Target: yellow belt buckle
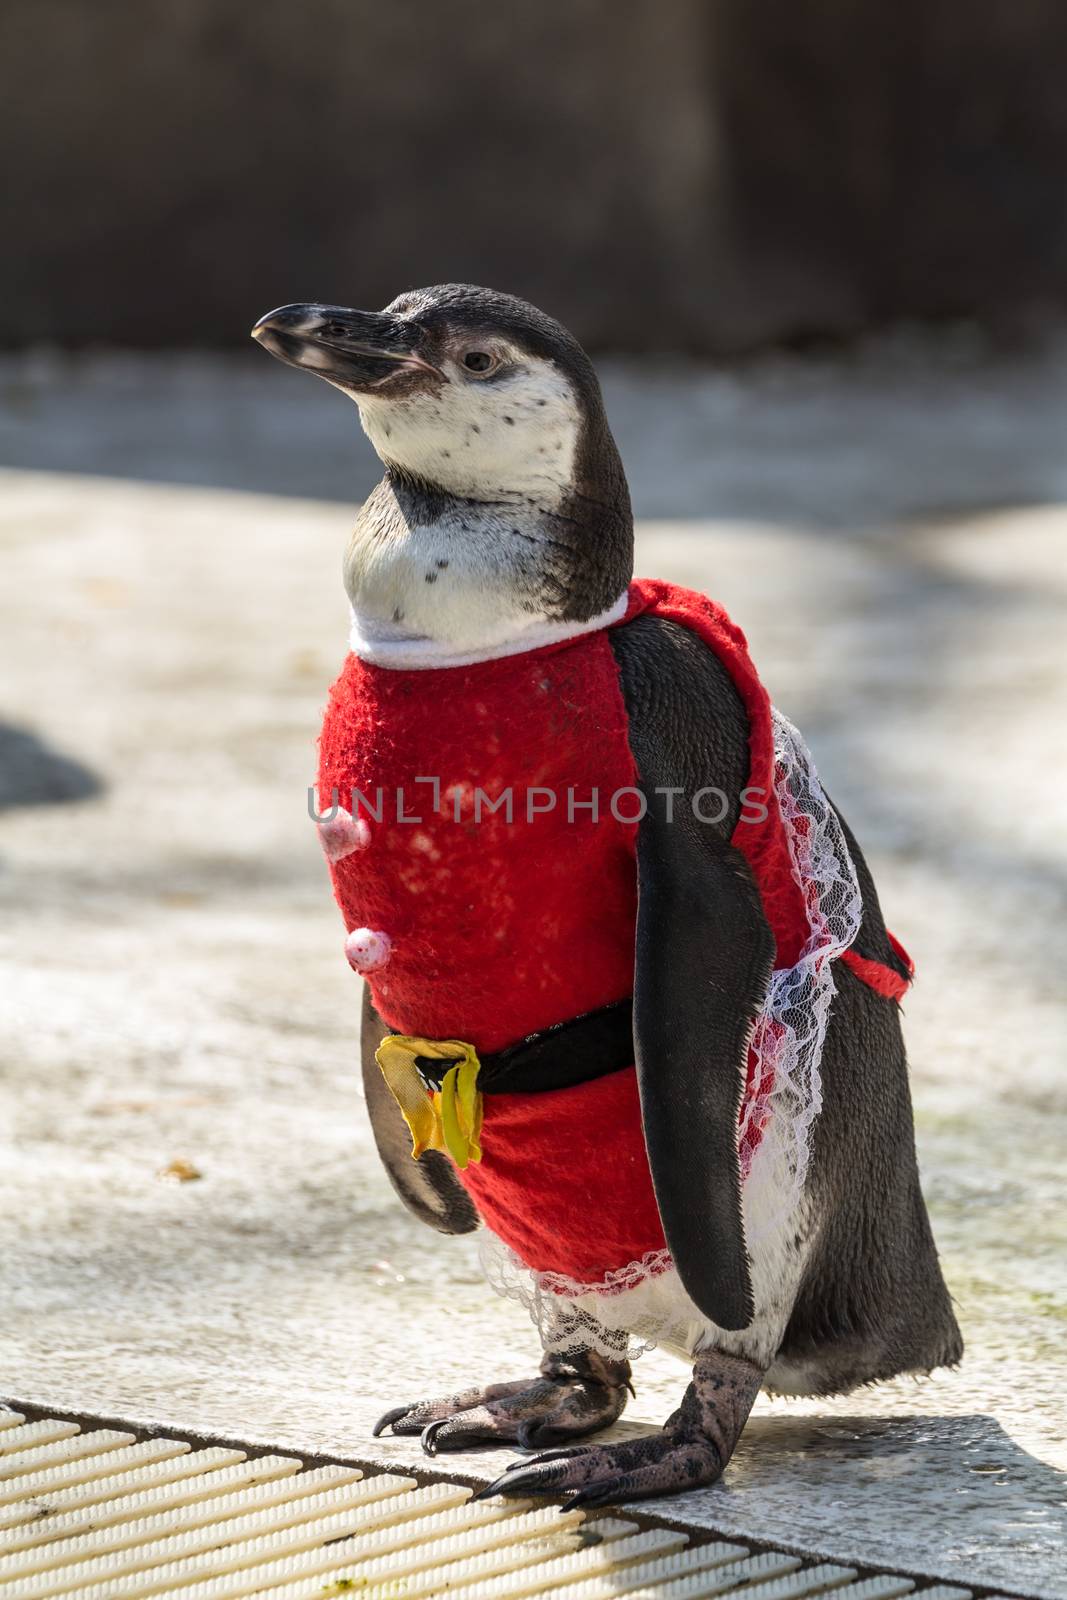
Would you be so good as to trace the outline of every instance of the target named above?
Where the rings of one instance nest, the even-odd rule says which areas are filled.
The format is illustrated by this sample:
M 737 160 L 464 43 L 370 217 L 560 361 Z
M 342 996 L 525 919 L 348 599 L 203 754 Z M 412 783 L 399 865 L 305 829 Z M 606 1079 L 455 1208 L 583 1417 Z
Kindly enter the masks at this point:
M 472 1045 L 460 1040 L 432 1040 L 420 1037 L 391 1034 L 382 1039 L 375 1058 L 412 1134 L 412 1158 L 417 1160 L 426 1149 L 446 1151 L 461 1170 L 482 1160 L 480 1141 L 483 1114 L 482 1095 L 475 1086 L 481 1063 Z M 445 1073 L 440 1091 L 428 1092 L 416 1065 L 416 1057 L 455 1062 Z

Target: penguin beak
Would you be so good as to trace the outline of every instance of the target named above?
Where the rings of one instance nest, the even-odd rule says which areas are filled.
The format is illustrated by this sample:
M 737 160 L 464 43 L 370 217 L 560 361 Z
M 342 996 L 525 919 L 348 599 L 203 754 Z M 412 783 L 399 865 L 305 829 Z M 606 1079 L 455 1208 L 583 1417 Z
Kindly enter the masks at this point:
M 342 388 L 363 393 L 384 387 L 404 373 L 429 375 L 439 380 L 444 376 L 417 349 L 425 335 L 417 324 L 396 316 L 327 305 L 293 303 L 269 312 L 254 325 L 250 335 L 268 352 L 289 365 L 306 369 Z

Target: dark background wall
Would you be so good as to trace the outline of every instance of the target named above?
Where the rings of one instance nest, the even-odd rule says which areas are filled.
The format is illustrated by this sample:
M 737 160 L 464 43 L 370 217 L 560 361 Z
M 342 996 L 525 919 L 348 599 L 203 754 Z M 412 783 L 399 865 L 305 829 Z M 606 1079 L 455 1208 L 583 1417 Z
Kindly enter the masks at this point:
M 6 0 L 0 32 L 0 135 L 9 215 L 0 262 L 0 343 L 235 344 L 254 316 L 282 300 L 321 299 L 379 306 L 405 286 L 457 277 L 491 283 L 540 301 L 598 347 L 730 351 L 805 334 L 844 333 L 899 314 L 1000 313 L 1067 294 L 1067 9 L 1061 0 L 529 0 L 516 5 L 452 0 Z

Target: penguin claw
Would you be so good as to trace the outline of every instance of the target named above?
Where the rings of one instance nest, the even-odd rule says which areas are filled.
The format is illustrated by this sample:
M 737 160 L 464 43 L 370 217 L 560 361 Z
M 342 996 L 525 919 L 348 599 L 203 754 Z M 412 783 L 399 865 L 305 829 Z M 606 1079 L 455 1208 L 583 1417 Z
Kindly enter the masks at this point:
M 510 1468 L 474 1496 L 475 1500 L 488 1499 L 498 1495 L 506 1496 L 531 1494 L 540 1495 L 550 1495 L 555 1491 L 557 1477 L 562 1478 L 566 1470 L 563 1464 L 549 1463 L 535 1466 L 522 1462 Z
M 423 1400 L 385 1412 L 372 1429 L 376 1438 L 390 1428 L 397 1436 L 419 1437 L 427 1455 L 503 1443 L 527 1451 L 558 1444 L 608 1425 L 620 1416 L 626 1397 L 625 1376 L 630 1369 L 623 1364 L 611 1365 L 591 1355 L 587 1358 L 546 1358 L 539 1377 L 471 1388 L 440 1399 Z
M 520 1463 L 517 1468 L 510 1468 L 472 1496 L 472 1502 L 485 1500 L 500 1495 L 508 1495 L 519 1492 L 513 1487 L 526 1473 L 525 1463 Z M 534 1493 L 547 1493 L 547 1490 L 538 1489 Z
M 452 1419 L 448 1418 L 442 1418 L 429 1423 L 422 1431 L 420 1435 L 420 1444 L 423 1452 L 432 1457 L 437 1455 L 440 1447 L 436 1442 L 439 1433 L 448 1426 Z
M 392 1408 L 382 1415 L 375 1424 L 372 1430 L 372 1437 L 379 1438 L 385 1430 L 408 1415 L 416 1408 L 410 1404 L 403 1406 Z
M 585 1453 L 595 1447 L 586 1445 L 574 1444 L 557 1448 L 531 1455 L 523 1461 L 515 1463 L 507 1470 L 532 1467 L 549 1461 L 567 1458 Z M 522 1437 L 521 1429 L 519 1443 L 521 1448 L 526 1448 L 526 1442 Z

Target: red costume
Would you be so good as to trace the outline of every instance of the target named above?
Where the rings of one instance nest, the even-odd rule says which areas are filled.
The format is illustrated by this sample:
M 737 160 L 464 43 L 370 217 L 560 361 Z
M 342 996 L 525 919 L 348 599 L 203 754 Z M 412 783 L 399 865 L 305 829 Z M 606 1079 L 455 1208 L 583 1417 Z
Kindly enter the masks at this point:
M 350 960 L 368 976 L 375 1008 L 397 1033 L 468 1041 L 481 1054 L 626 998 L 633 992 L 638 775 L 627 740 L 627 714 L 606 628 L 541 648 L 458 667 L 399 670 L 349 656 L 330 694 L 321 738 L 319 796 L 324 812 L 337 800 L 356 817 L 349 848 L 327 844 L 336 895 L 350 933 Z M 485 1222 L 531 1269 L 592 1285 L 665 1247 L 644 1147 L 635 1072 L 632 1067 L 563 1090 L 485 1096 L 481 1160 L 459 1173 Z M 793 967 L 811 934 L 814 907 L 797 877 L 775 790 L 775 736 L 769 699 L 751 663 L 743 635 L 711 600 L 665 583 L 640 579 L 631 585 L 625 621 L 648 612 L 696 632 L 727 668 L 749 717 L 751 805 L 746 806 L 732 840 L 751 866 L 776 943 L 776 969 Z M 742 1119 L 742 1170 L 759 1142 L 764 1121 L 752 1111 L 770 1092 L 766 1066 L 752 1055 Z M 842 958 L 879 992 L 898 998 L 905 985 L 894 970 L 844 952 Z

